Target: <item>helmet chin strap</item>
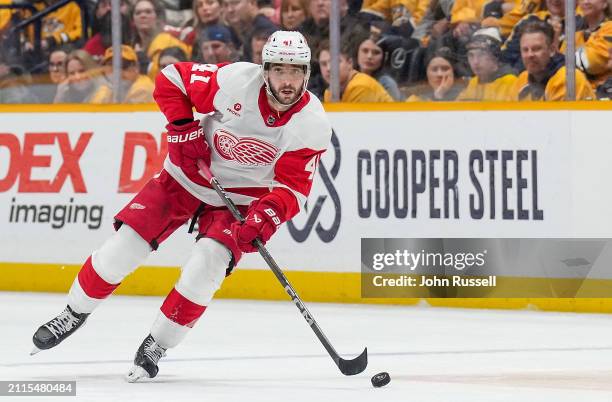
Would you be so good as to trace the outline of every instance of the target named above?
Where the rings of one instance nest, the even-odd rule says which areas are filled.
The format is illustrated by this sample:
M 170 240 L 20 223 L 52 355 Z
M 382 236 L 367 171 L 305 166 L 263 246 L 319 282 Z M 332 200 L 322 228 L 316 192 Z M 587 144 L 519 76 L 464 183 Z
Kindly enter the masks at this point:
M 262 67 L 262 73 L 265 85 L 265 88 L 268 99 L 273 102 L 273 108 L 280 112 L 284 112 L 290 108 L 300 100 L 306 91 L 307 84 L 309 79 L 310 72 L 308 71 L 306 75 L 302 86 L 302 90 L 300 94 L 295 101 L 289 104 L 283 104 L 274 94 L 271 89 L 271 84 L 270 86 L 268 72 Z

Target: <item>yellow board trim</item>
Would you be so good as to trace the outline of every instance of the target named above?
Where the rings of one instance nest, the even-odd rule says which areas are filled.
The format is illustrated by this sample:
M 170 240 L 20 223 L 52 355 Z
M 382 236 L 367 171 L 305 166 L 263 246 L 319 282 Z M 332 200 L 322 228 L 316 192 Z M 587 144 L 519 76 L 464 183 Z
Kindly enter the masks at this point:
M 576 101 L 572 102 L 408 102 L 386 103 L 325 103 L 324 107 L 327 112 L 402 112 L 453 111 L 582 111 L 612 111 L 612 102 L 600 101 Z M 105 104 L 100 105 L 84 104 L 24 104 L 8 105 L 0 105 L 0 113 L 112 113 L 159 112 L 157 104 Z
M 155 104 L 16 104 L 12 105 L 4 104 L 0 106 L 0 113 L 113 113 L 154 112 L 159 112 L 159 107 Z
M 396 112 L 400 111 L 413 112 L 440 111 L 586 111 L 590 110 L 597 111 L 612 111 L 612 102 L 598 101 L 576 101 L 572 102 L 415 102 L 393 103 L 329 103 L 324 105 L 326 112 Z
M 581 299 L 559 298 L 384 298 L 377 299 L 361 297 L 361 273 L 350 273 L 287 271 L 286 275 L 304 301 L 313 302 L 413 305 L 424 303 L 436 307 L 447 307 L 493 309 L 533 309 L 548 311 L 602 313 L 612 313 L 612 298 Z M 43 292 L 67 292 L 80 267 L 75 265 L 29 263 L 0 263 L 0 291 Z M 227 278 L 214 297 L 222 298 L 268 300 L 289 300 L 287 295 L 270 270 L 255 270 L 239 269 Z M 141 267 L 125 279 L 115 293 L 123 295 L 135 295 L 164 296 L 171 290 L 179 275 L 179 268 L 157 267 Z

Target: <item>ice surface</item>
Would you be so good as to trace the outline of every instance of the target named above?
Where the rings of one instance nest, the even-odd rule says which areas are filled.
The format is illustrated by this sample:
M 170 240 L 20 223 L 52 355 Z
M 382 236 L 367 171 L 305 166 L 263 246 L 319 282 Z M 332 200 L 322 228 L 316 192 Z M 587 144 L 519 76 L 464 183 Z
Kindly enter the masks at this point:
M 44 401 L 213 401 L 264 401 L 355 402 L 368 401 L 469 402 L 612 401 L 612 317 L 607 315 L 453 309 L 419 307 L 307 304 L 340 355 L 351 358 L 368 346 L 370 363 L 365 373 L 346 378 L 339 372 L 297 310 L 290 302 L 273 302 L 216 300 L 184 342 L 162 359 L 158 377 L 145 383 L 129 384 L 122 378 L 129 368 L 136 349 L 147 334 L 162 299 L 155 297 L 112 297 L 96 311 L 78 333 L 54 349 L 30 356 L 32 334 L 38 326 L 62 311 L 65 301 L 64 295 L 0 292 L 1 339 L 0 344 L 0 380 L 77 380 L 77 397 L 45 397 Z M 370 377 L 380 371 L 388 371 L 393 379 L 387 387 L 376 389 L 370 385 Z M 20 397 L 10 399 L 41 401 L 40 397 Z

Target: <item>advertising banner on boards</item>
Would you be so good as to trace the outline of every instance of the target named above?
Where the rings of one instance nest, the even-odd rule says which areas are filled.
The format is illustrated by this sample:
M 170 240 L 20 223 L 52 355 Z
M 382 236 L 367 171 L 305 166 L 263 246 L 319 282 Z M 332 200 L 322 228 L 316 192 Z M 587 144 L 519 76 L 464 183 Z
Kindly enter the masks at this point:
M 284 226 L 270 243 L 270 250 L 284 269 L 359 273 L 361 238 L 516 238 L 592 236 L 600 233 L 592 223 L 610 218 L 610 212 L 597 208 L 612 201 L 608 187 L 594 188 L 593 170 L 607 169 L 605 151 L 591 129 L 609 119 L 609 112 L 532 111 L 495 111 L 487 112 L 427 112 L 329 113 L 335 131 L 328 150 L 323 157 L 305 212 Z M 161 167 L 167 151 L 163 133 L 164 119 L 159 112 L 128 113 L 17 113 L 4 115 L 0 139 L 0 261 L 79 264 L 112 233 L 113 216 Z M 180 266 L 186 259 L 194 238 L 182 227 L 147 261 L 147 265 Z M 266 268 L 258 255 L 249 255 L 240 262 L 243 268 Z M 581 155 L 590 142 L 593 148 L 589 158 Z M 590 189 L 595 198 L 583 195 Z

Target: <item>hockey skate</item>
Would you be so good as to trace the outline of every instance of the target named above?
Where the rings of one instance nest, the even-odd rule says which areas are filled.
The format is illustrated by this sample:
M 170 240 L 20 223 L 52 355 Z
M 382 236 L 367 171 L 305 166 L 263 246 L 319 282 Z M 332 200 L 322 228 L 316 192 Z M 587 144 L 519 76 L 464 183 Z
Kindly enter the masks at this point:
M 166 349 L 160 346 L 151 335 L 148 335 L 137 350 L 134 360 L 134 365 L 125 377 L 128 382 L 135 382 L 142 378 L 154 378 L 158 372 L 158 363 L 161 358 L 165 356 Z
M 87 313 L 76 313 L 69 306 L 67 306 L 62 313 L 45 324 L 39 327 L 33 336 L 33 342 L 35 346 L 31 353 L 33 355 L 41 351 L 55 347 L 69 336 L 73 334 L 76 330 L 84 324 L 89 314 Z

